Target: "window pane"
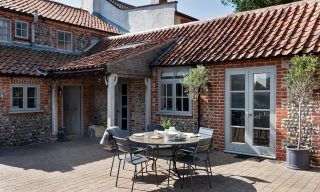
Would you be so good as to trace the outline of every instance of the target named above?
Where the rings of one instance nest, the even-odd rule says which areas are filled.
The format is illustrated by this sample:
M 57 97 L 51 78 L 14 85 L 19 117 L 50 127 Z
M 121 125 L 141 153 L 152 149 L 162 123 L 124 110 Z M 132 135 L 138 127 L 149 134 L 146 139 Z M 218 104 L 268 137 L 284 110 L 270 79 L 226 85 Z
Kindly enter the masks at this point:
M 189 111 L 189 98 L 184 98 L 183 101 L 183 111 Z
M 161 84 L 161 88 L 160 93 L 161 91 L 161 96 L 166 96 L 166 84 Z
M 161 78 L 164 79 L 174 79 L 174 72 L 172 71 L 165 71 L 161 73 Z
M 122 108 L 122 109 L 121 113 L 122 111 L 121 115 L 123 119 L 124 117 L 126 120 L 127 116 L 127 108 Z
M 28 97 L 36 97 L 36 88 L 32 87 L 30 87 L 27 89 L 27 93 Z
M 64 44 L 64 42 L 62 41 L 58 41 L 58 46 L 57 44 L 58 49 L 60 49 L 64 50 L 65 49 Z
M 121 91 L 122 95 L 127 95 L 127 84 L 122 84 Z
M 270 112 L 268 111 L 254 111 L 254 127 L 266 128 L 270 128 Z
M 23 97 L 23 88 L 21 87 L 13 87 L 12 90 L 13 94 L 12 92 L 13 97 Z
M 176 110 L 178 111 L 182 111 L 182 98 L 177 98 L 176 101 Z
M 65 50 L 71 50 L 71 42 L 66 42 L 66 45 Z
M 254 108 L 257 109 L 270 109 L 270 93 L 268 92 L 257 92 L 255 93 L 254 94 Z
M 269 147 L 270 141 L 270 131 L 268 130 L 259 130 L 255 129 L 254 132 L 254 139 L 253 144 L 257 146 L 262 146 Z
M 65 41 L 64 34 L 63 32 L 58 32 L 58 41 Z
M 231 108 L 245 108 L 245 93 L 231 93 Z
M 10 40 L 10 21 L 8 20 L 0 19 L 0 41 L 2 41 L 9 42 Z
M 181 97 L 182 95 L 182 84 L 176 84 L 176 96 Z
M 22 23 L 21 27 L 22 25 L 22 29 L 26 30 L 27 28 L 27 23 Z
M 167 101 L 167 110 L 172 110 L 173 108 L 173 102 L 172 98 L 168 98 Z
M 13 104 L 12 103 L 13 107 L 14 108 L 23 108 L 23 99 L 21 98 L 13 98 L 13 102 L 12 100 Z
M 245 142 L 245 129 L 243 128 L 231 128 L 232 130 L 232 142 L 246 143 Z
M 166 98 L 161 98 L 161 110 L 166 110 L 167 107 L 166 102 Z
M 23 30 L 21 36 L 23 37 L 27 37 L 27 31 L 25 30 Z
M 232 110 L 231 113 L 231 124 L 235 126 L 245 126 L 245 111 L 237 110 Z
M 22 34 L 21 29 L 17 29 L 16 32 L 17 37 L 18 36 L 22 36 Z
M 173 94 L 172 95 L 173 91 L 173 87 L 172 84 L 167 84 L 167 96 L 171 97 Z
M 175 74 L 175 77 L 178 78 L 183 78 L 187 76 L 188 74 L 189 76 L 189 70 L 185 69 L 187 70 L 177 70 Z
M 28 100 L 27 107 L 30 108 L 36 108 L 37 107 L 36 104 L 36 99 L 34 98 L 28 98 L 27 102 Z
M 245 75 L 232 75 L 231 78 L 231 90 L 234 91 L 244 91 L 245 89 Z
M 21 22 L 17 22 L 17 27 L 16 25 L 17 29 L 21 29 L 22 27 Z
M 254 90 L 270 90 L 270 74 L 266 73 L 262 74 L 254 74 Z
M 122 123 L 121 127 L 123 130 L 127 130 L 127 119 L 122 119 Z
M 65 33 L 65 41 L 67 42 L 71 42 L 71 34 L 69 33 Z
M 127 106 L 127 96 L 122 96 L 122 104 L 123 106 Z

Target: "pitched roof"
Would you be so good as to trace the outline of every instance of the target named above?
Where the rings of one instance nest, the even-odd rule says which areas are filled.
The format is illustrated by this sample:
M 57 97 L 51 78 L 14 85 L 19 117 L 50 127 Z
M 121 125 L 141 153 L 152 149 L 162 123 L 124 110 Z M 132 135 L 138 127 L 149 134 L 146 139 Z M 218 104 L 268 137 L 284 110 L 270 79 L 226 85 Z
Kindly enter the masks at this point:
M 113 62 L 125 59 L 130 58 L 136 55 L 155 48 L 162 47 L 166 47 L 173 43 L 176 39 L 165 40 L 160 39 L 153 41 L 145 41 L 137 42 L 129 44 L 121 45 L 117 45 L 116 43 L 110 42 L 107 46 L 109 47 L 104 50 L 100 52 L 93 54 L 89 55 L 78 60 L 73 61 L 55 69 L 52 71 L 75 71 L 92 69 L 99 68 L 104 68 Z
M 64 54 L 56 52 L 48 51 L 39 51 L 28 48 L 16 47 L 10 46 L 0 45 L 0 74 L 4 75 L 19 75 L 34 76 L 38 76 L 37 71 L 38 69 L 46 71 L 53 69 L 71 61 L 78 59 L 81 56 L 72 54 Z
M 205 21 L 196 22 L 142 32 L 111 37 L 97 45 L 91 52 L 97 52 L 105 50 L 110 42 L 118 45 L 150 40 L 152 41 L 160 38 L 167 39 L 178 38 L 176 43 L 167 54 L 158 61 L 155 65 L 165 66 L 176 65 L 184 65 L 213 62 L 260 58 L 283 56 L 304 53 L 320 53 L 320 3 L 315 0 L 311 1 L 304 1 L 239 13 L 232 14 L 225 17 L 218 18 Z
M 70 24 L 76 25 L 93 29 L 98 30 L 104 31 L 116 34 L 123 34 L 120 31 L 96 16 L 91 15 L 88 11 L 82 9 L 76 8 L 59 3 L 48 0 L 0 0 L 0 8 L 3 9 L 14 11 L 31 15 L 34 11 L 38 11 L 39 16 L 42 17 L 53 20 Z
M 107 0 L 107 1 L 119 9 L 123 10 L 134 9 L 135 7 L 135 6 L 125 3 L 121 1 L 115 0 Z

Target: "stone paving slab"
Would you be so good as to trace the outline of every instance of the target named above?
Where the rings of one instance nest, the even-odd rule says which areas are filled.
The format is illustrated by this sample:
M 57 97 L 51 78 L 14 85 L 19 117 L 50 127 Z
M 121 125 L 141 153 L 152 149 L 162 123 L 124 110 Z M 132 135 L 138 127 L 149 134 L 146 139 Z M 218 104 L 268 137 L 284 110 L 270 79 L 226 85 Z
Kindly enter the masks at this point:
M 112 154 L 102 149 L 97 140 L 81 139 L 73 138 L 70 142 L 58 143 L 41 144 L 19 147 L 0 147 L 0 192 L 14 192 L 18 191 L 25 192 L 33 191 L 46 192 L 107 192 L 131 191 L 132 178 L 133 172 L 133 166 L 126 165 L 124 170 L 120 170 L 119 186 L 115 188 L 115 183 L 118 161 L 116 161 L 113 171 L 112 176 L 109 175 L 112 159 Z M 284 162 L 245 157 L 214 151 L 211 155 L 213 174 L 210 178 L 214 188 L 209 188 L 206 173 L 202 171 L 197 172 L 197 176 L 194 177 L 195 188 L 197 192 L 221 191 L 240 192 L 253 192 L 258 191 L 265 192 L 269 192 L 273 191 L 278 192 L 293 192 L 297 191 L 308 192 L 320 192 L 320 168 L 313 168 L 307 171 L 299 171 L 287 169 Z M 160 185 L 157 187 L 155 183 L 155 175 L 152 173 L 145 175 L 143 182 L 139 174 L 138 181 L 135 185 L 134 191 L 192 191 L 190 179 L 186 179 L 182 190 L 181 186 L 182 180 L 174 178 L 170 179 L 170 186 L 167 188 L 167 171 L 168 165 L 165 159 L 159 161 L 159 178 Z

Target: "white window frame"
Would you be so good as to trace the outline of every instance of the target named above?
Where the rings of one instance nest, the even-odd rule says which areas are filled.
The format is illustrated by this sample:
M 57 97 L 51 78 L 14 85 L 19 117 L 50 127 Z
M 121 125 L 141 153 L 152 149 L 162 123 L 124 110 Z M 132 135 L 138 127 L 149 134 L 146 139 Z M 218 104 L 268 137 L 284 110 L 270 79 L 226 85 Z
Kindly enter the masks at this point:
M 29 37 L 29 23 L 27 22 L 22 21 L 18 20 L 16 20 L 15 23 L 15 37 L 24 39 L 28 39 Z M 24 37 L 19 35 L 17 35 L 17 28 L 18 30 L 17 25 L 19 23 L 23 23 L 27 24 L 26 35 L 28 36 Z
M 1 20 L 5 20 L 9 21 L 9 39 L 10 40 L 6 41 L 0 39 L 0 42 L 9 43 L 12 41 L 12 21 L 9 19 L 4 18 L 0 17 Z
M 10 112 L 35 112 L 40 111 L 40 85 L 28 84 L 13 84 L 11 85 L 10 86 Z M 13 108 L 13 88 L 23 88 L 23 108 Z M 29 88 L 35 88 L 36 90 L 36 96 L 37 94 L 36 100 L 36 104 L 37 104 L 36 108 L 28 108 L 27 105 L 28 100 L 27 93 L 27 89 Z
M 192 100 L 189 95 L 189 111 L 177 111 L 176 106 L 176 97 L 177 99 L 176 92 L 176 85 L 182 83 L 183 78 L 177 79 L 162 79 L 161 76 L 162 72 L 174 72 L 182 70 L 191 70 L 188 68 L 171 68 L 169 69 L 163 69 L 158 71 L 158 108 L 159 114 L 170 115 L 190 116 L 192 116 Z M 161 85 L 164 84 L 172 84 L 172 90 L 173 88 L 172 95 L 172 110 L 162 110 L 161 107 Z
M 71 52 L 73 51 L 73 36 L 72 32 L 60 30 L 57 30 L 56 33 L 56 44 L 57 42 L 56 46 L 58 50 L 66 51 Z M 70 50 L 64 49 L 60 49 L 58 45 L 59 43 L 59 33 L 64 33 L 64 48 L 66 48 L 65 35 L 66 33 L 71 34 L 71 45 Z

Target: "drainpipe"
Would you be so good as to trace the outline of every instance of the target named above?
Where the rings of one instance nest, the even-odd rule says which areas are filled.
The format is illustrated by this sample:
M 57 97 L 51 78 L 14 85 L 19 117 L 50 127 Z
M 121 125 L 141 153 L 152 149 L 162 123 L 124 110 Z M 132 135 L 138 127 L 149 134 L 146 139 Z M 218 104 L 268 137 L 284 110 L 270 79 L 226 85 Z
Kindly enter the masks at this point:
M 55 136 L 58 134 L 57 117 L 57 105 L 56 88 L 56 84 L 57 84 L 56 80 L 53 80 L 52 83 L 51 100 L 52 108 L 51 106 L 52 110 L 52 135 Z
M 33 13 L 34 18 L 33 19 L 31 26 L 31 46 L 34 47 L 35 45 L 35 25 L 37 24 L 38 20 L 38 12 L 36 9 Z
M 147 132 L 147 126 L 150 125 L 151 125 L 151 79 L 149 78 L 145 78 L 145 87 L 146 85 L 145 94 L 145 129 Z

